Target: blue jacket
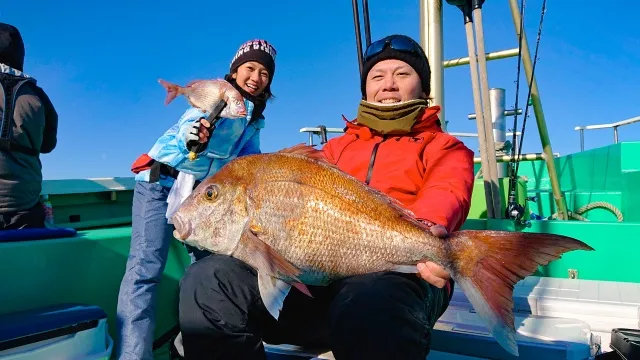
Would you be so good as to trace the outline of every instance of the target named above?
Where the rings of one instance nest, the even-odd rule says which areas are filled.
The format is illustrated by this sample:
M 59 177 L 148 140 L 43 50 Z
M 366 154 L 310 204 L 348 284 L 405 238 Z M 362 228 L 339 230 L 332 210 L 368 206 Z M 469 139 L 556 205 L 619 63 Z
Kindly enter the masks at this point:
M 179 171 L 194 175 L 197 180 L 201 181 L 217 172 L 223 166 L 230 161 L 240 156 L 260 153 L 260 131 L 264 126 L 264 115 L 252 121 L 254 105 L 251 101 L 244 99 L 248 116 L 237 119 L 221 118 L 217 123 L 206 150 L 199 154 L 197 158 L 192 161 L 187 158 L 189 151 L 186 147 L 186 136 L 193 123 L 203 117 L 210 115 L 192 107 L 186 110 L 177 123 L 165 132 L 156 142 L 147 155 L 154 159 L 173 167 Z M 161 175 L 158 183 L 169 188 L 173 185 L 174 179 Z M 135 176 L 136 181 L 149 181 L 149 170 L 145 170 Z

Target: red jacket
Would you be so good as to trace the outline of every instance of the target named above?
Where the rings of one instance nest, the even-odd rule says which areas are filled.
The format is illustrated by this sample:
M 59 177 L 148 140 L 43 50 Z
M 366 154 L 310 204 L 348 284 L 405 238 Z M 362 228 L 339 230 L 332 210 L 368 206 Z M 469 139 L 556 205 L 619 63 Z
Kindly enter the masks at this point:
M 403 203 L 420 220 L 424 220 L 443 225 L 449 232 L 457 230 L 462 226 L 469 212 L 474 179 L 473 152 L 457 139 L 443 132 L 438 122 L 439 105 L 425 109 L 424 115 L 414 124 L 410 134 L 384 136 L 369 129 L 347 121 L 347 129 L 344 135 L 328 140 L 323 149 L 324 155 L 341 169 L 366 183 L 371 162 L 372 164 L 368 184 Z

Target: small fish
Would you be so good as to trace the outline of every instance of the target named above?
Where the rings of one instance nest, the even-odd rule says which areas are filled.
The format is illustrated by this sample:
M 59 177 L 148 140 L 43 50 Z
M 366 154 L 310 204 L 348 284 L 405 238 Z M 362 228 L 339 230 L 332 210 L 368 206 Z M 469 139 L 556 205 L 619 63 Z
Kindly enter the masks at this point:
M 453 231 L 446 239 L 436 237 L 396 200 L 352 177 L 327 162 L 319 150 L 302 144 L 275 153 L 244 156 L 230 162 L 196 188 L 173 216 L 175 238 L 195 247 L 238 258 L 257 270 L 259 290 L 267 310 L 277 319 L 284 300 L 292 285 L 311 297 L 307 285 L 322 286 L 341 278 L 373 272 L 388 271 L 418 273 L 416 263 L 432 261 L 444 267 L 464 292 L 495 338 L 507 351 L 517 356 L 512 298 L 514 285 L 543 265 L 572 250 L 593 250 L 590 246 L 574 238 L 553 234 L 482 230 Z
M 212 112 L 215 105 L 221 99 L 225 100 L 227 104 L 221 113 L 219 117 L 228 118 L 241 118 L 246 116 L 247 112 L 242 95 L 230 84 L 226 81 L 221 79 L 207 80 L 193 80 L 184 87 L 160 79 L 159 82 L 167 91 L 167 96 L 164 105 L 168 104 L 179 95 L 184 95 L 190 105 L 199 109 L 204 112 Z

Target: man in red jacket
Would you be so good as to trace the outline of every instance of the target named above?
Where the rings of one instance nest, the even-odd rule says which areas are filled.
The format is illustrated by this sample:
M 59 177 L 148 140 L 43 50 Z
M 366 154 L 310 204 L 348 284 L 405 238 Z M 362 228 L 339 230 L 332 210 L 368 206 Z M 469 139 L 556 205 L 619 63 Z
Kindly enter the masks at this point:
M 325 156 L 342 170 L 396 199 L 415 214 L 418 220 L 430 225 L 433 233 L 442 236 L 461 227 L 468 215 L 474 178 L 473 167 L 473 152 L 457 139 L 443 132 L 437 115 L 440 110 L 439 106 L 427 107 L 430 90 L 430 69 L 427 59 L 419 45 L 406 36 L 393 35 L 371 44 L 365 53 L 361 83 L 363 99 L 359 106 L 357 118 L 354 122 L 348 122 L 345 134 L 328 141 L 323 149 Z M 435 286 L 442 287 L 450 277 L 442 268 L 431 262 L 419 267 L 422 277 Z
M 231 257 L 214 254 L 200 260 L 189 267 L 181 282 L 179 311 L 185 359 L 265 359 L 262 340 L 272 344 L 290 344 L 314 347 L 329 347 L 337 359 L 424 359 L 429 354 L 431 329 L 448 305 L 453 287 L 448 272 L 433 263 L 418 264 L 418 275 L 393 272 L 382 272 L 347 278 L 323 287 L 308 286 L 313 299 L 293 288 L 289 291 L 277 320 L 269 314 L 259 294 L 256 271 L 241 261 Z M 323 150 L 327 158 L 341 169 L 402 202 L 420 220 L 430 225 L 433 233 L 439 235 L 459 229 L 468 214 L 473 182 L 473 153 L 459 141 L 442 131 L 438 117 L 439 107 L 428 107 L 430 72 L 427 59 L 421 47 L 413 40 L 404 36 L 390 36 L 370 45 L 366 51 L 362 77 L 363 99 L 360 104 L 356 121 L 347 123 L 346 134 L 328 141 Z

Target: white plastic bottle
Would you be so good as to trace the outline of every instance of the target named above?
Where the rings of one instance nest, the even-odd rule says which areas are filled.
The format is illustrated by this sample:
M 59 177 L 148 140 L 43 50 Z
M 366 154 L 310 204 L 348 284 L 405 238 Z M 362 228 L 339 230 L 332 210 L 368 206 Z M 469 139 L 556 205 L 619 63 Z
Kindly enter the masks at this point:
M 54 228 L 54 221 L 53 208 L 51 203 L 49 200 L 49 196 L 45 194 L 42 197 L 43 204 L 45 213 L 45 227 L 50 228 Z

